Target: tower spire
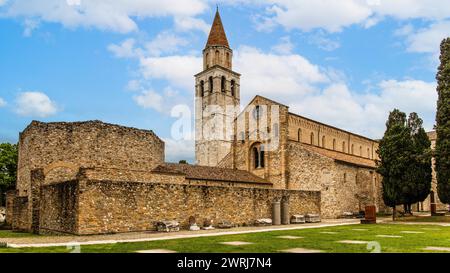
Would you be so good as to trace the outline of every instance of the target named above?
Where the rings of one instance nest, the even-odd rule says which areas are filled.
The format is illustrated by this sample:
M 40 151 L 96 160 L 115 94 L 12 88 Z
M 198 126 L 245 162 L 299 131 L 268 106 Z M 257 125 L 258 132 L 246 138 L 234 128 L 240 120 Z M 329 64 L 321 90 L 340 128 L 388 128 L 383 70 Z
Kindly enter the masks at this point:
M 229 45 L 225 32 L 220 15 L 218 5 L 217 6 L 215 17 L 211 28 L 206 46 L 206 47 L 211 46 L 225 46 L 229 48 Z

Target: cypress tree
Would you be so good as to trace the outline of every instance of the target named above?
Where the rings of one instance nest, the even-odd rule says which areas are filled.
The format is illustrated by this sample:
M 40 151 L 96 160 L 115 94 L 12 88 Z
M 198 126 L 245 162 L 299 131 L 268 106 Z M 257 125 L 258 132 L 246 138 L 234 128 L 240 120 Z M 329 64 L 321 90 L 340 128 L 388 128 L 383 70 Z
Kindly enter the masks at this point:
M 407 170 L 411 156 L 411 136 L 409 128 L 406 125 L 406 114 L 395 108 L 390 114 L 387 122 L 385 134 L 380 142 L 378 152 L 380 159 L 377 170 L 382 176 L 383 199 L 385 204 L 393 209 L 393 218 L 395 221 L 396 215 L 396 206 L 404 203 L 405 199 L 402 194 L 405 187 L 404 182 L 404 175 L 407 171 Z
M 408 120 L 408 128 L 411 135 L 411 147 L 409 165 L 402 182 L 403 187 L 401 193 L 406 212 L 411 214 L 411 205 L 414 203 L 425 201 L 431 190 L 432 173 L 431 152 L 431 143 L 423 127 L 423 120 L 415 113 L 411 113 Z
M 437 89 L 438 95 L 436 125 L 437 138 L 435 154 L 436 160 L 437 188 L 440 201 L 447 204 L 450 204 L 450 38 L 442 40 L 441 47 L 440 64 L 436 78 L 438 83 Z

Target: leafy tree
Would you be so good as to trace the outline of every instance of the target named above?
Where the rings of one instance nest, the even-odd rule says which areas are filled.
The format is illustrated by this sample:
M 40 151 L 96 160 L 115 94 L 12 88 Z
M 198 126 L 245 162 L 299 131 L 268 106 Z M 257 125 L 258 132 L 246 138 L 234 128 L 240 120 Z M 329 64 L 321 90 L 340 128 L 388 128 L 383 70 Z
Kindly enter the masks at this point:
M 393 218 L 395 221 L 396 215 L 396 206 L 405 202 L 405 199 L 402 194 L 404 186 L 404 175 L 407 171 L 411 154 L 412 145 L 410 130 L 408 126 L 406 126 L 406 114 L 395 108 L 390 114 L 386 126 L 386 131 L 380 143 L 378 152 L 380 159 L 377 170 L 382 176 L 383 199 L 385 204 L 393 209 Z
M 416 113 L 411 113 L 408 120 L 408 126 L 411 136 L 411 147 L 409 165 L 404 175 L 402 183 L 401 194 L 402 200 L 405 208 L 405 212 L 412 213 L 411 206 L 413 203 L 422 202 L 427 198 L 430 192 L 431 188 L 432 175 L 431 148 L 430 150 L 431 143 L 423 127 L 423 122 Z
M 15 187 L 17 172 L 17 167 L 18 153 L 17 146 L 9 143 L 2 143 L 0 146 L 0 205 L 3 205 L 5 196 L 4 194 L 6 191 Z
M 436 161 L 437 187 L 439 199 L 444 203 L 450 204 L 450 38 L 442 40 L 441 47 L 441 52 L 440 61 L 441 61 L 436 78 L 438 83 L 437 89 L 438 95 L 436 125 L 437 138 L 435 155 Z
M 179 164 L 187 164 L 189 163 L 185 160 L 181 160 L 180 159 Z

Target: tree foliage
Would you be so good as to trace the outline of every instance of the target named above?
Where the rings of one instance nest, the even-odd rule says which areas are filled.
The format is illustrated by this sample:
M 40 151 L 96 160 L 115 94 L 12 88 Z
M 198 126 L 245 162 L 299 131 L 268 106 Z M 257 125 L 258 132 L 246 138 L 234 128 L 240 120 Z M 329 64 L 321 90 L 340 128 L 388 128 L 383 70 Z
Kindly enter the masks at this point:
M 436 158 L 436 169 L 438 189 L 438 195 L 441 202 L 448 204 L 450 204 L 450 38 L 442 40 L 441 47 L 441 54 L 440 59 L 441 63 L 439 67 L 436 79 L 438 83 L 437 89 L 438 97 L 436 123 L 436 128 L 437 136 L 435 156 Z
M 0 205 L 4 204 L 4 194 L 6 191 L 15 187 L 16 180 L 17 174 L 17 167 L 18 153 L 17 146 L 9 143 L 2 143 L 0 146 Z
M 383 176 L 382 187 L 383 185 L 383 199 L 386 205 L 393 208 L 398 205 L 403 204 L 406 211 L 411 212 L 411 204 L 424 201 L 430 193 L 432 176 L 430 141 L 422 125 L 424 123 L 416 113 L 411 113 L 408 119 L 406 119 L 406 114 L 395 108 L 390 114 L 386 126 L 386 131 L 380 143 L 378 152 L 380 157 L 377 171 Z

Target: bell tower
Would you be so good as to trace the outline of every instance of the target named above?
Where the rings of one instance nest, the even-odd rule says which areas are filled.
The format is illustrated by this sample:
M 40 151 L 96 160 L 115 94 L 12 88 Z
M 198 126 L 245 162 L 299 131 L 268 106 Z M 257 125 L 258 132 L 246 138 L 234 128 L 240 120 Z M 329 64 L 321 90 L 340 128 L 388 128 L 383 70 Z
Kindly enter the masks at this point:
M 231 150 L 231 146 L 233 142 L 234 128 L 234 121 L 239 111 L 240 103 L 240 75 L 232 70 L 232 62 L 233 52 L 229 45 L 218 9 L 217 10 L 215 16 L 206 45 L 203 51 L 203 71 L 195 75 L 196 88 L 195 95 L 195 128 L 196 162 L 199 165 L 210 166 L 216 166 Z

